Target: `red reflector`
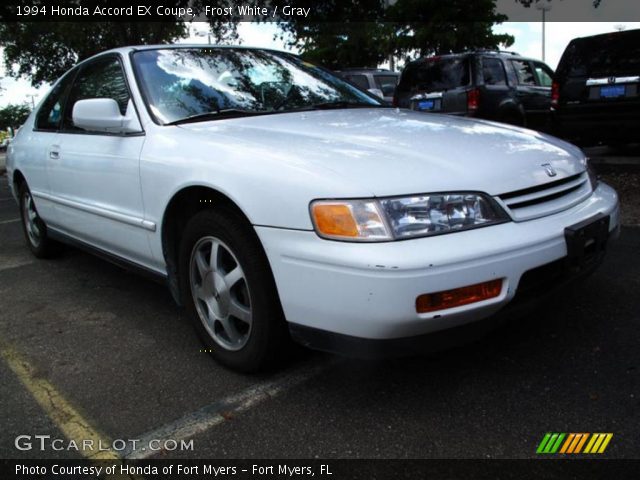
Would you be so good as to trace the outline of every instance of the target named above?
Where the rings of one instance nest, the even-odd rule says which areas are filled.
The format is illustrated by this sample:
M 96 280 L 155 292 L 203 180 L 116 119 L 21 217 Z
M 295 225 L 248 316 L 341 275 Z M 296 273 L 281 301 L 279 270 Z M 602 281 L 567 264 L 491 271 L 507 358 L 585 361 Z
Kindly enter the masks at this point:
M 456 289 L 421 295 L 416 298 L 416 309 L 417 313 L 426 313 L 438 310 L 451 308 L 481 301 L 499 296 L 502 289 L 503 279 L 499 279 L 463 287 Z
M 551 97 L 551 105 L 555 107 L 558 106 L 560 97 L 560 87 L 558 82 L 554 81 L 552 82 Z
M 480 93 L 479 89 L 472 89 L 467 92 L 467 108 L 469 112 L 475 112 L 479 108 L 480 98 Z

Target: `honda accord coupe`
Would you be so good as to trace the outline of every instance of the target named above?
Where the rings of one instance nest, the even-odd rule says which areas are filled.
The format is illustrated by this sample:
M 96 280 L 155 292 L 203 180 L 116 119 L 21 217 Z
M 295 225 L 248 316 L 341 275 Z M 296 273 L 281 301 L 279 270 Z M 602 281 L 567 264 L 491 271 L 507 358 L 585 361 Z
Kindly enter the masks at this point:
M 65 74 L 33 112 L 8 149 L 7 173 L 12 192 L 19 203 L 26 242 L 37 258 L 54 255 L 61 243 L 71 243 L 161 279 L 190 316 L 207 349 L 220 363 L 247 372 L 269 365 L 292 339 L 312 348 L 357 355 L 412 352 L 434 334 L 486 319 L 521 297 L 589 272 L 600 262 L 608 242 L 618 231 L 618 199 L 614 190 L 594 177 L 580 149 L 553 137 L 499 123 L 398 109 L 292 54 L 262 49 L 179 45 L 130 47 L 105 52 L 82 62 Z

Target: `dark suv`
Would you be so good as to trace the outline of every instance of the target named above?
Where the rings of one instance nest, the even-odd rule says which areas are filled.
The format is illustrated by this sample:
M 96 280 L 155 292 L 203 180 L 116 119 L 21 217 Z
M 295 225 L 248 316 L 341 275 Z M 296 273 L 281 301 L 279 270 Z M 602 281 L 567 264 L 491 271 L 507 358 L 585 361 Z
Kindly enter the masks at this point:
M 522 57 L 512 52 L 474 51 L 475 52 L 428 57 L 411 62 L 403 70 L 394 101 L 395 106 L 428 112 L 437 112 L 478 117 L 533 128 L 547 130 L 550 124 L 551 87 L 553 71 L 541 61 Z
M 600 143 L 613 145 L 640 142 L 640 30 L 631 30 L 574 39 L 568 45 L 561 59 L 554 79 L 552 101 L 554 111 L 554 130 L 557 135 L 584 146 Z

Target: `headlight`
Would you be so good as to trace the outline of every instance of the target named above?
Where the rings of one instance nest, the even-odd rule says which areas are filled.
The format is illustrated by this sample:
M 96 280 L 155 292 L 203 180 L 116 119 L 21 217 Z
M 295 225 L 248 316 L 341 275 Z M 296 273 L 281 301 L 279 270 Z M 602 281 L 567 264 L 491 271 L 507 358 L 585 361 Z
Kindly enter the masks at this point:
M 332 201 L 316 201 L 311 204 L 311 213 L 315 229 L 319 235 L 326 238 L 356 241 L 385 241 L 455 232 L 508 221 L 509 217 L 491 197 L 478 193 L 461 192 L 451 193 L 428 194 L 405 197 L 364 200 Z

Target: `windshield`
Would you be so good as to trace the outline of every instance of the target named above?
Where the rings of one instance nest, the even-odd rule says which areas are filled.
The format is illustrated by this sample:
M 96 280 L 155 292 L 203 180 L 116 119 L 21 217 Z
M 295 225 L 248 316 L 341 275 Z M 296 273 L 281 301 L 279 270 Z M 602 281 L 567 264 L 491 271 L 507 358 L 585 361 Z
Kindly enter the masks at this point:
M 402 76 L 400 84 L 398 88 L 403 91 L 435 91 L 452 89 L 468 85 L 470 81 L 469 63 L 467 57 L 447 58 L 434 57 L 421 61 L 413 63 L 408 66 Z
M 329 104 L 344 108 L 354 105 L 375 107 L 383 104 L 325 70 L 307 63 L 290 54 L 253 49 L 231 48 L 175 48 L 171 49 L 145 50 L 133 53 L 133 62 L 147 103 L 151 112 L 160 123 L 167 124 L 192 117 L 208 119 L 207 114 L 222 114 L 219 118 L 229 118 L 229 113 L 240 115 L 249 114 L 274 113 L 308 109 L 321 105 L 325 107 Z

